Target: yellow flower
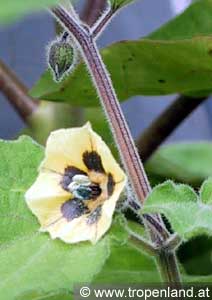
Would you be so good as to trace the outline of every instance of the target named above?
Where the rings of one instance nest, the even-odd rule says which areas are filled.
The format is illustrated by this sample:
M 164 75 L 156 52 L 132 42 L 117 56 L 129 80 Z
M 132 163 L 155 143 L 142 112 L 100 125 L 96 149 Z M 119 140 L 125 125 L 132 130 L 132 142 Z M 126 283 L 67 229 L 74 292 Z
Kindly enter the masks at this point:
M 25 197 L 28 206 L 38 219 L 41 225 L 41 231 L 49 232 L 52 238 L 59 238 L 68 243 L 73 243 L 88 240 L 95 244 L 111 225 L 113 213 L 115 209 L 116 203 L 126 183 L 126 176 L 113 157 L 109 149 L 101 138 L 92 129 L 88 122 L 85 126 L 77 128 L 67 129 L 63 129 L 52 132 L 48 139 L 45 153 L 45 157 L 40 167 L 40 172 L 38 178 L 26 193 Z

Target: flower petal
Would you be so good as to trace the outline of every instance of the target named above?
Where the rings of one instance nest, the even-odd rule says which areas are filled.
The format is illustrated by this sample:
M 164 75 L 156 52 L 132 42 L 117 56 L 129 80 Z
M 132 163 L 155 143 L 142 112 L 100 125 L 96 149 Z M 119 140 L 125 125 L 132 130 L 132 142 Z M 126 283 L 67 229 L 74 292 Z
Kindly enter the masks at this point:
M 117 162 L 116 161 L 107 145 L 105 143 L 100 136 L 93 131 L 91 127 L 88 129 L 90 133 L 91 140 L 92 146 L 92 150 L 96 152 L 99 156 L 101 158 L 101 162 L 104 169 L 106 173 L 111 173 L 113 176 L 115 182 L 119 182 L 125 180 L 126 177 L 124 173 Z
M 63 173 L 65 169 L 70 166 L 73 166 L 83 171 L 87 170 L 83 162 L 83 153 L 86 151 L 91 151 L 91 144 L 89 130 L 90 126 L 88 122 L 85 126 L 77 128 L 63 129 L 57 130 L 51 133 L 47 141 L 45 158 L 41 166 L 41 168 L 53 170 L 57 172 Z
M 52 219 L 56 219 L 60 214 L 61 216 L 60 209 L 62 203 L 63 203 L 71 197 L 71 194 L 62 189 L 60 182 L 62 177 L 58 174 L 50 172 L 42 172 L 38 177 L 35 182 L 27 192 L 26 191 L 25 197 L 27 204 L 31 210 L 37 217 L 42 225 L 52 222 Z

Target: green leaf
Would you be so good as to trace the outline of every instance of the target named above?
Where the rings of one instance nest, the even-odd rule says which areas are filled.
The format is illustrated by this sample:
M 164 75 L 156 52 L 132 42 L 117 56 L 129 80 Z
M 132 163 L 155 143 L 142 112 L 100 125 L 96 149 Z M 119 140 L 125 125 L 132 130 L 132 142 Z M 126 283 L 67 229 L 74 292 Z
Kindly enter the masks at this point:
M 113 10 L 117 10 L 123 7 L 124 6 L 125 6 L 133 2 L 134 1 L 136 0 L 109 0 L 110 3 Z
M 204 204 L 207 204 L 212 205 L 212 178 L 210 178 L 204 182 L 201 188 L 200 193 L 201 199 Z
M 11 243 L 4 245 L 1 250 L 0 255 L 0 262 L 1 268 L 0 273 L 1 277 L 0 290 L 6 299 L 10 299 L 27 291 L 34 290 L 40 290 L 46 293 L 59 290 L 63 288 L 69 290 L 73 288 L 74 283 L 83 282 L 89 282 L 95 274 L 99 272 L 103 265 L 105 260 L 109 254 L 108 248 L 109 244 L 108 238 L 103 239 L 94 247 L 90 244 L 84 244 L 73 246 L 67 245 L 59 241 L 53 241 L 48 236 L 38 233 L 38 226 L 36 231 L 34 234 L 26 235 L 19 240 L 16 240 Z M 14 290 L 14 282 L 16 282 L 16 287 Z
M 210 36 L 212 33 L 211 27 L 212 25 L 211 13 L 212 14 L 212 0 L 199 0 L 189 6 L 184 12 L 173 19 L 149 35 L 149 38 L 156 40 L 165 40 L 169 41 L 174 40 L 190 39 L 195 37 L 204 36 Z
M 57 3 L 57 0 L 26 0 L 28 1 L 20 0 L 9 0 L 7 1 L 1 1 L 0 20 L 1 23 L 5 23 L 13 21 L 18 18 L 19 18 L 24 15 L 31 12 L 36 11 L 43 9 L 47 6 L 53 5 Z
M 43 148 L 34 142 L 29 138 L 24 136 L 15 141 L 12 142 L 0 140 L 0 155 L 1 159 L 0 164 L 0 235 L 0 244 L 4 245 L 7 241 L 12 243 L 15 239 L 20 239 L 26 235 L 32 234 L 37 228 L 37 223 L 35 219 L 27 208 L 23 196 L 25 192 L 33 182 L 35 180 L 37 173 L 37 168 L 43 156 Z
M 114 242 L 112 246 L 111 253 L 104 267 L 101 272 L 99 272 L 94 280 L 94 284 L 116 284 L 143 283 L 147 283 L 160 282 L 161 280 L 154 259 L 135 247 L 129 240 L 125 245 Z M 132 225 L 129 227 L 134 228 L 135 226 L 133 222 L 129 222 L 128 226 Z M 139 229 L 139 234 L 142 234 L 141 229 Z M 143 235 L 145 235 L 144 230 L 143 231 Z
M 164 214 L 169 221 L 174 231 L 178 233 L 182 238 L 183 240 L 187 240 L 195 236 L 203 234 L 212 235 L 212 207 L 209 201 L 202 202 L 192 188 L 186 185 L 180 184 L 177 185 L 170 181 L 168 181 L 154 188 L 150 195 L 148 197 L 143 209 L 142 208 L 142 213 L 154 213 L 158 212 Z
M 161 147 L 159 149 L 150 159 L 146 164 L 146 169 L 149 175 L 159 177 L 165 179 L 170 179 L 190 184 L 194 186 L 200 186 L 203 181 L 210 176 L 212 176 L 212 143 L 202 142 L 197 143 L 182 143 L 169 145 Z
M 0 141 L 0 205 L 1 209 L 0 216 L 0 241 L 1 245 L 0 250 L 0 292 L 4 297 L 5 300 L 17 297 L 22 297 L 27 293 L 56 294 L 62 289 L 70 291 L 75 283 L 91 281 L 94 275 L 100 271 L 110 253 L 110 240 L 120 233 L 120 227 L 116 226 L 107 236 L 94 246 L 89 243 L 83 243 L 75 245 L 69 245 L 57 240 L 51 240 L 48 234 L 39 233 L 39 225 L 25 204 L 24 194 L 35 179 L 37 175 L 37 168 L 43 156 L 43 149 L 27 137 L 23 137 L 18 140 L 13 142 Z M 122 233 L 122 243 L 124 238 Z
M 134 41 L 124 41 L 116 43 L 102 50 L 102 56 L 106 64 L 111 75 L 118 98 L 122 101 L 136 95 L 162 95 L 174 93 L 197 93 L 203 95 L 212 92 L 212 73 L 210 68 L 212 59 L 212 41 L 211 37 L 212 31 L 212 0 L 201 0 L 192 5 L 180 16 L 166 25 L 146 39 Z M 80 64 L 73 73 L 62 82 L 58 84 L 54 82 L 49 71 L 45 72 L 41 78 L 35 85 L 31 91 L 31 95 L 35 97 L 53 101 L 63 101 L 72 103 L 73 105 L 94 106 L 98 104 L 98 100 L 85 66 Z M 180 22 L 182 26 L 178 26 Z

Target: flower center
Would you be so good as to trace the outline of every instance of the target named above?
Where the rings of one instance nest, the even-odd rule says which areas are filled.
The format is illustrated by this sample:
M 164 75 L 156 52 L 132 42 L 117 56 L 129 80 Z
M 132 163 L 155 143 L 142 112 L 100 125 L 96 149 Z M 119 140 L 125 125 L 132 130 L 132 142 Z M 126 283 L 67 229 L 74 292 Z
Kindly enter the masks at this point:
M 79 199 L 84 200 L 96 199 L 101 193 L 101 189 L 98 184 L 94 183 L 91 182 L 88 176 L 79 174 L 76 174 L 72 179 L 72 181 L 68 186 L 69 191 L 73 194 L 73 196 Z

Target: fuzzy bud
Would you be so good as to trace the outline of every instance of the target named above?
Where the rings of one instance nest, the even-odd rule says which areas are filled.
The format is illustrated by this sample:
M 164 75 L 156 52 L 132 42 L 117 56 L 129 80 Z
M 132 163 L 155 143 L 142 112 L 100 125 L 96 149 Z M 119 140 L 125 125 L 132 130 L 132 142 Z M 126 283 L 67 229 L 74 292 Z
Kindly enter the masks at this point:
M 55 80 L 58 81 L 62 80 L 63 76 L 71 69 L 74 63 L 74 49 L 72 45 L 68 42 L 64 36 L 59 40 L 53 41 L 49 49 L 48 56 L 48 62 L 51 69 L 54 75 Z

